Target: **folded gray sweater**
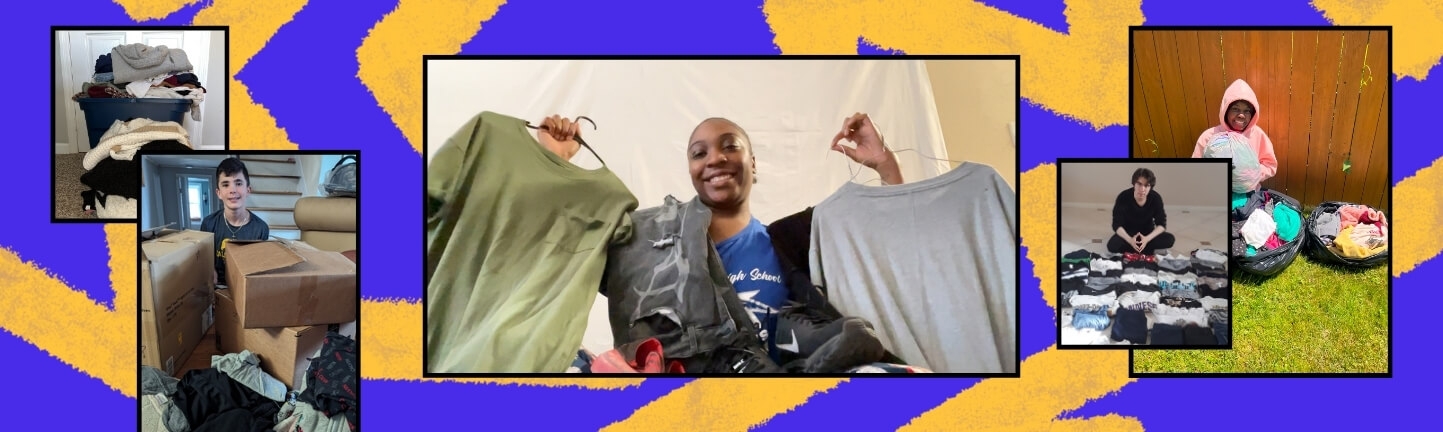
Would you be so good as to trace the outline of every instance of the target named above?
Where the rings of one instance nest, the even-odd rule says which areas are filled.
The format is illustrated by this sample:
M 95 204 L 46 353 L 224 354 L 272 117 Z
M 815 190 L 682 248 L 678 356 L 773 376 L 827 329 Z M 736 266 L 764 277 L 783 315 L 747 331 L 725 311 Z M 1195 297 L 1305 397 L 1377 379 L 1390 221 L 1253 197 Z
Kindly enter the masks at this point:
M 112 49 L 111 53 L 114 78 L 114 83 L 123 84 L 145 79 L 163 74 L 189 70 L 193 68 L 186 53 L 181 49 L 172 49 L 163 45 L 155 47 L 151 47 L 144 44 L 138 43 L 118 46 Z

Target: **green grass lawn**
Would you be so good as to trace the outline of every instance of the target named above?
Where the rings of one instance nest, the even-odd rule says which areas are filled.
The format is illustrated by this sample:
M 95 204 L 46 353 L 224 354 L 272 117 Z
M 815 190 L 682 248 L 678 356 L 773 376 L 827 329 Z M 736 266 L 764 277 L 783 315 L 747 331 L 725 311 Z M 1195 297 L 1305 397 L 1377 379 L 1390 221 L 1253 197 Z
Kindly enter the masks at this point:
M 1139 373 L 1203 373 L 1216 372 L 1261 373 L 1307 372 L 1312 373 L 1385 373 L 1388 369 L 1388 271 L 1386 265 L 1365 269 L 1355 269 L 1319 263 L 1301 251 L 1296 259 L 1282 272 L 1270 278 L 1261 278 L 1233 269 L 1233 350 L 1135 350 L 1133 371 Z

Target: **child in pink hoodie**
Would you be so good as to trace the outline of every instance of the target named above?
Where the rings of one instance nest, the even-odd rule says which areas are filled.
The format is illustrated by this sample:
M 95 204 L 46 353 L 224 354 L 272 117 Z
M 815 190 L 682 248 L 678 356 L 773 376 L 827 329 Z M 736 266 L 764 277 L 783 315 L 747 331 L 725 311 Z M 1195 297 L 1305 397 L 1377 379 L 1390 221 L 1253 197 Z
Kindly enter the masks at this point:
M 1249 146 L 1258 157 L 1262 172 L 1260 182 L 1274 176 L 1277 170 L 1277 161 L 1270 138 L 1257 123 L 1260 110 L 1255 93 L 1245 81 L 1238 79 L 1231 84 L 1225 92 L 1220 106 L 1220 125 L 1203 131 L 1197 141 L 1192 158 L 1201 158 L 1204 150 L 1215 134 L 1224 133 L 1231 131 L 1239 133 L 1246 137 Z

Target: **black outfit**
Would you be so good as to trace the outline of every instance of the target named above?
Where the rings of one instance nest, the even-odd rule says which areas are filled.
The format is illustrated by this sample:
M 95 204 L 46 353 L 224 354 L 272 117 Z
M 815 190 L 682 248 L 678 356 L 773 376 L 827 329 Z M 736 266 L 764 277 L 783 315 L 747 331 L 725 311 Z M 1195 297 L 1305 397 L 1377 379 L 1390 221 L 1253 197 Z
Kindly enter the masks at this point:
M 359 352 L 357 342 L 334 331 L 328 331 L 319 356 L 312 360 L 306 375 L 306 388 L 297 399 L 310 404 L 327 417 L 344 414 L 353 431 L 358 429 L 359 422 L 358 391 L 359 372 L 358 361 Z
M 1111 339 L 1115 341 L 1121 341 L 1125 340 L 1134 344 L 1142 344 L 1146 343 L 1147 333 L 1147 319 L 1144 311 L 1121 308 L 1117 311 L 1111 332 Z
M 132 160 L 120 160 L 108 157 L 98 162 L 92 169 L 81 175 L 80 182 L 101 194 L 92 196 L 97 199 L 109 195 L 117 195 L 122 197 L 136 199 L 140 199 L 140 157 Z M 159 151 L 191 150 L 191 148 L 174 140 L 156 140 L 147 144 L 141 149 Z M 88 202 L 92 197 L 86 197 Z
M 1151 338 L 1150 345 L 1185 345 L 1183 328 L 1171 324 L 1154 323 L 1150 333 Z
M 98 57 L 94 66 L 94 74 L 108 73 L 113 73 L 113 68 L 111 55 L 108 52 L 107 54 L 103 54 Z
M 237 431 L 254 432 L 269 431 L 275 427 L 274 419 L 279 410 L 279 405 L 230 378 L 218 370 L 212 368 L 188 371 L 181 380 L 172 399 L 185 415 L 194 432 L 221 431 Z
M 1114 234 L 1107 243 L 1108 250 L 1113 253 L 1136 252 L 1132 247 L 1130 240 L 1117 236 L 1115 232 L 1120 226 L 1130 235 L 1151 233 L 1157 226 L 1166 227 L 1166 216 L 1163 202 L 1159 194 L 1150 190 L 1144 205 L 1138 206 L 1133 196 L 1133 190 L 1129 188 L 1121 192 L 1116 199 L 1113 211 L 1112 229 Z M 1175 244 L 1175 238 L 1171 233 L 1163 232 L 1147 244 L 1141 253 L 1152 254 L 1161 249 L 1169 249 Z
M 1063 259 L 1078 260 L 1082 260 L 1084 259 L 1089 260 L 1094 257 L 1094 254 L 1084 249 L 1080 249 L 1063 255 Z
M 1216 337 L 1211 329 L 1207 327 L 1198 326 L 1194 324 L 1187 324 L 1182 330 L 1184 344 L 1189 345 L 1216 345 L 1220 342 Z

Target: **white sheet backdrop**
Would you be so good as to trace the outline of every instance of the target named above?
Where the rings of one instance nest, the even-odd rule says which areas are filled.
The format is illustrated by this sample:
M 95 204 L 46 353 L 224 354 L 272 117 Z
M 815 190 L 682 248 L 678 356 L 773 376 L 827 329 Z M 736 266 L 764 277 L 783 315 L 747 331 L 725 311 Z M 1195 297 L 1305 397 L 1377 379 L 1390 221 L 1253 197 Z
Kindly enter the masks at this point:
M 876 174 L 829 149 L 831 139 L 841 128 L 844 119 L 857 111 L 869 114 L 892 150 L 913 149 L 896 154 L 907 182 L 933 177 L 950 169 L 950 164 L 921 157 L 947 159 L 940 123 L 923 61 L 875 60 L 429 60 L 427 75 L 427 161 L 465 122 L 480 111 L 494 111 L 539 123 L 542 118 L 555 113 L 569 118 L 584 115 L 596 121 L 596 131 L 584 124 L 583 136 L 638 199 L 641 208 L 659 205 L 668 193 L 684 201 L 696 196 L 688 175 L 685 147 L 691 130 L 707 117 L 728 117 L 746 130 L 753 142 L 760 182 L 752 188 L 752 212 L 765 224 L 821 202 L 860 170 L 854 181 L 875 184 Z M 611 346 L 604 298 L 598 297 L 583 346 L 602 352 Z M 571 161 L 584 168 L 598 168 L 602 164 L 584 149 Z

